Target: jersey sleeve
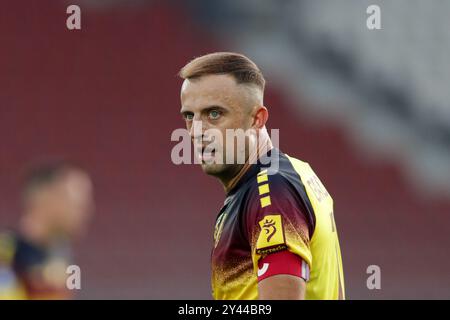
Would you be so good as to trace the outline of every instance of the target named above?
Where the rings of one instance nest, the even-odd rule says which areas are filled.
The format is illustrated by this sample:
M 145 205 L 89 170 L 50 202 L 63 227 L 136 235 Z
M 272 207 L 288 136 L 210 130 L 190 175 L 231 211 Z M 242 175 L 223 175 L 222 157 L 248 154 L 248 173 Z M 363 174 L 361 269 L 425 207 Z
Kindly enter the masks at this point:
M 274 256 L 267 260 L 267 257 L 278 252 L 287 251 L 298 257 L 299 265 L 304 267 L 310 269 L 313 263 L 310 248 L 310 230 L 312 230 L 312 222 L 307 219 L 306 211 L 305 205 L 301 197 L 287 179 L 279 174 L 268 174 L 267 171 L 261 171 L 257 176 L 255 183 L 249 191 L 245 212 L 244 227 L 251 248 L 254 271 L 261 273 L 261 261 L 268 261 L 276 257 Z

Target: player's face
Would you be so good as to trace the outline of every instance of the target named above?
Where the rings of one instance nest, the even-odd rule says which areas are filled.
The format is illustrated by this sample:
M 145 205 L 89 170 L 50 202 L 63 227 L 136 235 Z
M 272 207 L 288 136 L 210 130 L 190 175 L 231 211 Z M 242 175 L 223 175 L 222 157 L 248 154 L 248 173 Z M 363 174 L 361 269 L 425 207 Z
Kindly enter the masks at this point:
M 58 181 L 50 188 L 47 204 L 52 215 L 55 229 L 71 237 L 80 235 L 84 232 L 86 228 L 94 209 L 93 189 L 91 179 L 83 172 L 74 170 L 68 173 Z
M 246 130 L 251 128 L 253 120 L 251 114 L 252 108 L 248 106 L 244 87 L 236 83 L 231 75 L 208 75 L 197 79 L 184 81 L 181 92 L 181 113 L 186 122 L 186 126 L 190 133 L 194 146 L 196 156 L 201 160 L 202 168 L 205 173 L 218 176 L 238 170 L 242 164 L 238 164 L 236 160 L 240 153 L 245 153 L 246 143 L 238 149 L 234 140 L 227 144 L 226 129 L 241 129 Z M 234 149 L 233 158 L 226 157 L 226 147 Z M 194 121 L 201 121 L 201 127 L 196 130 Z M 201 139 L 202 143 L 198 144 Z

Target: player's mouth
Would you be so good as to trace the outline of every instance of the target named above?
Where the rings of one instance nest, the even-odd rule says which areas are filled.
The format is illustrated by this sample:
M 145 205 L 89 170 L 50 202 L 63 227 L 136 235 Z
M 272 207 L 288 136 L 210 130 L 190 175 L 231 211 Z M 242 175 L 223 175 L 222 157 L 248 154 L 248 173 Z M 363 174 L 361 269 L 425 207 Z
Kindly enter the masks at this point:
M 207 148 L 206 147 L 202 147 L 201 150 L 202 151 L 198 153 L 199 160 L 203 163 L 213 163 L 215 159 L 216 151 L 215 147 L 213 150 L 211 147 Z

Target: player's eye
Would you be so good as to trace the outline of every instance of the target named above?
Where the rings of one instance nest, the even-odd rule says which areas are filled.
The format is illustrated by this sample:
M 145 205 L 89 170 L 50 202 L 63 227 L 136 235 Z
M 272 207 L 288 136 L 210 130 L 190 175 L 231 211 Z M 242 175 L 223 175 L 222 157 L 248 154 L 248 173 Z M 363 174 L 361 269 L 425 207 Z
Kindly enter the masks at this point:
M 219 111 L 215 110 L 211 110 L 209 113 L 209 118 L 213 120 L 217 120 L 220 117 L 221 113 Z
M 187 121 L 192 121 L 194 117 L 195 116 L 191 113 L 185 113 L 184 115 L 183 113 L 183 118 Z

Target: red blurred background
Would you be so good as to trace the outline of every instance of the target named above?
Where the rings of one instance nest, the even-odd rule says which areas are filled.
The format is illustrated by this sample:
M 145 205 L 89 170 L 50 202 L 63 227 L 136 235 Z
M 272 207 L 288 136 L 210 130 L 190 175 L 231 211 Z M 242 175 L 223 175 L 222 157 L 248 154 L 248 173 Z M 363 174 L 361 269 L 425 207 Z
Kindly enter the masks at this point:
M 63 156 L 79 162 L 89 170 L 95 182 L 97 213 L 88 235 L 77 247 L 77 259 L 82 271 L 82 288 L 79 298 L 148 298 L 157 299 L 200 298 L 210 299 L 209 262 L 214 220 L 224 198 L 221 186 L 194 166 L 171 164 L 170 152 L 175 143 L 170 141 L 171 131 L 184 125 L 180 115 L 178 70 L 189 60 L 204 53 L 229 50 L 224 44 L 195 22 L 180 6 L 157 3 L 144 8 L 123 7 L 106 10 L 92 9 L 83 11 L 81 31 L 70 31 L 65 28 L 66 4 L 54 1 L 2 3 L 0 15 L 0 134 L 2 143 L 0 157 L 0 227 L 15 226 L 19 213 L 19 181 L 24 168 L 35 161 L 50 156 Z M 335 199 L 335 215 L 340 234 L 348 299 L 407 298 L 450 298 L 450 257 L 449 252 L 450 200 L 421 197 L 400 172 L 398 163 L 369 161 L 366 155 L 351 144 L 340 127 L 301 116 L 302 104 L 292 106 L 281 86 L 271 82 L 269 73 L 269 85 L 266 102 L 270 112 L 269 128 L 280 128 L 280 147 L 285 152 L 310 163 Z M 366 268 L 371 264 L 380 265 L 382 273 L 382 289 L 370 291 L 366 286 Z M 301 111 L 294 116 L 291 108 L 297 108 Z

